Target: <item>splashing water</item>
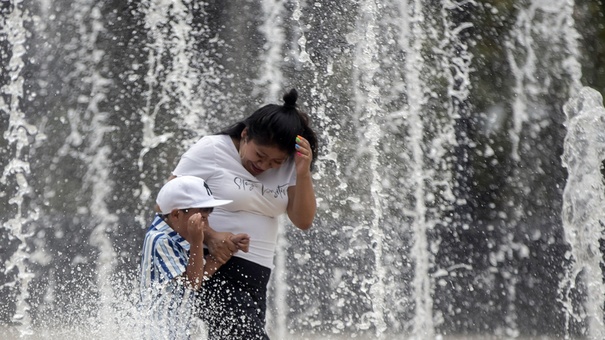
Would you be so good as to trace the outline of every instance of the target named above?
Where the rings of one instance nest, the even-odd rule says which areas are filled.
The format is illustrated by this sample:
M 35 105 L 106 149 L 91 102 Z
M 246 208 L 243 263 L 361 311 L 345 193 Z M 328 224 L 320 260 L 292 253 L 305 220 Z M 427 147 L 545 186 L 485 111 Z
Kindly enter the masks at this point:
M 146 0 L 128 2 L 80 0 L 68 2 L 40 0 L 0 2 L 0 109 L 3 130 L 1 214 L 0 331 L 15 337 L 62 338 L 79 334 L 93 338 L 140 337 L 151 317 L 139 308 L 137 268 L 143 235 L 152 215 L 153 198 L 184 151 L 199 138 L 244 117 L 266 102 L 279 103 L 283 92 L 295 86 L 300 94 L 299 105 L 310 114 L 322 145 L 314 177 L 319 207 L 314 228 L 306 233 L 299 232 L 284 219 L 269 293 L 268 330 L 276 338 L 434 339 L 461 336 L 604 337 L 602 301 L 604 290 L 599 267 L 603 196 L 600 168 L 603 157 L 603 106 L 596 92 L 581 88 L 580 33 L 572 15 L 582 15 L 572 1 L 519 1 L 510 7 L 470 0 L 305 1 L 217 2 Z M 502 117 L 485 138 L 475 131 L 484 107 L 499 106 Z M 570 176 L 555 183 L 547 200 L 532 194 L 544 187 L 541 175 L 555 176 L 564 165 Z M 493 67 L 489 56 L 501 52 L 499 70 L 482 79 L 477 70 Z M 566 99 L 567 137 L 550 122 L 564 119 L 561 109 Z M 494 27 L 506 32 L 489 42 L 499 48 L 484 49 Z M 481 98 L 494 82 L 501 87 L 487 99 Z M 198 337 L 202 332 L 199 322 L 191 329 Z M 556 150 L 565 148 L 562 164 Z M 549 209 L 525 206 L 534 203 Z
M 521 132 L 524 124 L 529 123 L 543 113 L 540 108 L 540 99 L 548 88 L 542 85 L 555 81 L 552 76 L 543 72 L 542 63 L 547 63 L 549 59 L 556 58 L 566 55 L 565 51 L 572 51 L 568 58 L 562 62 L 560 67 L 557 63 L 553 64 L 561 68 L 560 74 L 568 73 L 571 78 L 570 95 L 574 94 L 580 87 L 581 70 L 576 57 L 579 55 L 577 45 L 578 35 L 573 18 L 573 3 L 566 0 L 533 0 L 528 7 L 520 10 L 510 39 L 506 43 L 508 60 L 515 78 L 513 113 L 514 124 L 510 134 L 513 143 L 512 156 L 516 161 L 520 159 L 519 151 Z M 544 43 L 549 45 L 548 54 L 544 56 L 542 47 Z M 541 20 L 540 26 L 533 23 L 537 20 Z
M 35 275 L 27 265 L 31 251 L 27 244 L 33 233 L 30 229 L 31 222 L 37 219 L 37 211 L 34 205 L 29 206 L 25 198 L 33 193 L 27 178 L 31 174 L 28 153 L 33 146 L 31 141 L 36 138 L 38 132 L 36 128 L 27 122 L 25 115 L 21 108 L 21 102 L 24 96 L 23 85 L 24 79 L 22 73 L 24 65 L 25 47 L 27 32 L 24 27 L 24 19 L 20 1 L 14 1 L 15 8 L 8 17 L 3 19 L 0 36 L 4 36 L 12 50 L 12 54 L 6 68 L 8 75 L 9 82 L 1 88 L 3 95 L 0 99 L 0 112 L 9 115 L 8 126 L 4 133 L 4 137 L 11 151 L 10 160 L 3 170 L 0 182 L 5 188 L 11 188 L 11 191 L 3 190 L 2 196 L 11 195 L 8 200 L 8 204 L 16 206 L 16 209 L 10 209 L 8 213 L 13 213 L 13 217 L 4 222 L 2 226 L 17 243 L 17 248 L 4 265 L 4 275 L 12 275 L 16 270 L 16 277 L 14 281 L 4 284 L 2 289 L 14 285 L 21 293 L 15 302 L 16 308 L 11 320 L 19 325 L 19 331 L 22 336 L 34 334 L 31 328 L 30 307 L 28 303 L 30 283 Z
M 563 195 L 563 207 L 562 216 L 566 240 L 571 247 L 566 257 L 572 263 L 562 284 L 562 298 L 569 317 L 580 319 L 587 318 L 588 335 L 592 340 L 605 337 L 605 331 L 603 307 L 605 303 L 605 286 L 601 267 L 604 257 L 600 244 L 605 226 L 605 216 L 601 208 L 605 203 L 605 186 L 603 180 L 602 170 L 605 159 L 605 111 L 601 94 L 591 88 L 583 88 L 564 107 L 568 119 L 566 123 L 567 131 L 562 159 L 564 165 L 568 170 L 568 179 Z M 577 280 L 584 280 L 587 297 L 580 312 L 575 310 L 571 299 L 571 290 L 576 288 Z

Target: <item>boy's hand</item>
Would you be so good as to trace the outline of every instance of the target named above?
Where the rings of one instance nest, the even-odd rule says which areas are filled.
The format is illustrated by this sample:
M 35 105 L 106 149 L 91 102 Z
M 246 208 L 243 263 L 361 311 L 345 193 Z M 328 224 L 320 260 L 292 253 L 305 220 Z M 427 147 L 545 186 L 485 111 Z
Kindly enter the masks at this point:
M 189 219 L 187 225 L 188 232 L 191 238 L 193 244 L 197 245 L 201 245 L 204 240 L 204 229 L 207 224 L 207 220 L 199 213 L 194 213 Z
M 231 236 L 231 241 L 235 244 L 238 249 L 247 252 L 249 251 L 249 247 L 250 239 L 249 235 L 241 233 L 236 235 Z

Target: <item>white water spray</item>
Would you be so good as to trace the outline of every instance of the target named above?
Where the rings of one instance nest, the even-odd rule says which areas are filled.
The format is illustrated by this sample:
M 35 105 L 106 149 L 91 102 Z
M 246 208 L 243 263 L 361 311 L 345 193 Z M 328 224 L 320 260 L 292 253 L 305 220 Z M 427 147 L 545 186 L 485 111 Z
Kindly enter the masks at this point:
M 99 256 L 95 264 L 96 286 L 99 296 L 98 305 L 93 310 L 92 320 L 97 320 L 89 323 L 87 331 L 99 338 L 111 338 L 120 333 L 116 328 L 118 324 L 113 319 L 114 313 L 113 302 L 117 299 L 112 280 L 117 263 L 117 257 L 110 235 L 116 232 L 118 219 L 115 213 L 108 208 L 107 201 L 114 189 L 109 157 L 114 150 L 105 142 L 115 128 L 108 125 L 109 113 L 103 109 L 107 104 L 107 93 L 113 82 L 103 75 L 99 66 L 103 59 L 105 52 L 97 47 L 99 37 L 106 33 L 102 18 L 101 9 L 96 1 L 78 0 L 73 3 L 71 15 L 79 22 L 77 33 L 80 46 L 75 57 L 76 71 L 72 76 L 81 80 L 84 85 L 82 89 L 89 90 L 78 94 L 81 107 L 70 112 L 71 121 L 75 123 L 72 127 L 71 139 L 64 144 L 62 153 L 68 152 L 87 165 L 83 181 L 82 194 L 90 191 L 91 197 L 90 207 L 80 206 L 78 211 L 83 214 L 89 214 L 92 228 L 89 243 L 98 249 Z M 79 130 L 85 126 L 91 127 L 80 134 Z
M 569 327 L 569 315 L 579 320 L 585 319 L 588 325 L 587 336 L 591 339 L 605 339 L 605 331 L 603 307 L 605 303 L 605 287 L 601 267 L 604 255 L 600 249 L 599 242 L 605 234 L 605 214 L 602 209 L 605 204 L 605 187 L 602 172 L 605 155 L 605 111 L 601 94 L 590 88 L 582 88 L 577 96 L 573 98 L 563 107 L 568 119 L 566 123 L 567 131 L 562 159 L 563 164 L 568 170 L 568 177 L 563 196 L 563 205 L 562 216 L 565 238 L 571 247 L 566 257 L 571 261 L 571 265 L 561 286 L 563 294 L 562 301 L 568 313 L 567 328 Z M 584 311 L 580 314 L 576 314 L 570 299 L 571 290 L 575 288 L 577 280 L 583 280 L 587 291 L 584 306 Z
M 531 0 L 526 7 L 522 5 L 518 10 L 516 22 L 505 44 L 508 62 L 514 77 L 512 108 L 512 125 L 508 134 L 512 144 L 511 159 L 518 162 L 523 161 L 522 157 L 528 157 L 536 145 L 530 141 L 539 139 L 540 130 L 549 122 L 546 118 L 551 100 L 552 88 L 560 84 L 568 84 L 565 89 L 567 96 L 573 96 L 581 85 L 581 67 L 578 61 L 579 52 L 578 45 L 579 35 L 575 28 L 574 19 L 574 2 L 566 0 Z M 501 272 L 506 281 L 507 299 L 507 309 L 505 335 L 513 337 L 519 336 L 516 303 L 518 296 L 517 287 L 520 282 L 515 268 Z M 530 256 L 530 251 L 526 243 L 515 240 L 513 235 L 507 235 L 501 247 L 492 256 L 492 264 L 508 262 L 516 256 L 523 258 Z M 527 216 L 524 208 L 519 206 L 514 209 L 509 222 L 513 226 L 519 225 Z M 528 194 L 526 186 L 520 182 L 516 175 L 512 175 L 512 184 L 518 191 Z M 548 68 L 552 72 L 544 72 Z M 539 167 L 536 172 L 542 171 Z
M 569 88 L 572 96 L 580 87 L 581 67 L 577 59 L 579 53 L 577 43 L 579 35 L 575 28 L 573 16 L 574 2 L 567 0 L 532 0 L 528 7 L 524 7 L 519 9 L 516 23 L 506 43 L 508 60 L 515 80 L 513 110 L 513 126 L 510 130 L 510 136 L 513 146 L 511 155 L 516 161 L 520 160 L 520 149 L 523 145 L 521 139 L 524 126 L 540 118 L 545 113 L 541 110 L 539 97 L 546 95 L 551 84 L 560 80 L 543 71 L 544 66 L 553 67 L 558 67 L 557 63 L 551 61 L 550 59 L 569 56 L 562 61 L 561 73 L 567 73 L 571 80 Z M 544 53 L 544 46 L 548 46 L 548 53 Z
M 37 0 L 31 6 L 36 13 L 18 13 L 21 23 L 0 26 L 0 35 L 14 61 L 33 66 L 4 69 L 0 109 L 10 115 L 4 135 L 10 150 L 2 179 L 12 202 L 5 206 L 21 210 L 2 226 L 13 240 L 45 245 L 45 249 L 18 248 L 7 263 L 7 271 L 20 265 L 18 280 L 4 284 L 21 288 L 18 315 L 25 326 L 56 315 L 88 315 L 90 305 L 96 308 L 80 334 L 100 337 L 135 330 L 131 300 L 110 285 L 117 257 L 135 262 L 140 243 L 116 253 L 115 227 L 130 240 L 141 237 L 149 218 L 153 186 L 163 184 L 153 175 L 166 176 L 173 167 L 165 157 L 175 157 L 201 135 L 215 132 L 215 127 L 254 105 L 261 92 L 267 102 L 279 101 L 285 82 L 298 88 L 320 135 L 320 157 L 314 177 L 320 205 L 316 228 L 290 243 L 279 243 L 275 274 L 283 273 L 272 295 L 278 311 L 268 329 L 279 337 L 354 337 L 391 338 L 407 336 L 418 339 L 446 337 L 446 326 L 478 327 L 462 313 L 478 306 L 497 319 L 482 331 L 513 337 L 523 330 L 522 308 L 515 308 L 523 292 L 515 290 L 528 277 L 511 269 L 505 282 L 509 306 L 500 311 L 474 296 L 463 303 L 455 297 L 435 295 L 461 282 L 455 293 L 475 290 L 489 295 L 491 287 L 457 278 L 453 269 L 477 271 L 473 264 L 457 263 L 446 269 L 435 266 L 449 254 L 436 235 L 446 228 L 453 204 L 451 155 L 454 120 L 466 114 L 456 103 L 478 99 L 469 96 L 471 68 L 485 66 L 489 58 L 476 61 L 462 37 L 469 26 L 450 11 L 469 2 L 448 0 L 433 2 L 413 0 L 323 2 L 266 0 L 246 14 L 220 2 L 143 0 L 123 3 L 128 11 L 120 12 L 107 2 Z M 542 127 L 525 114 L 534 109 L 533 85 L 539 98 L 558 86 L 575 88 L 580 80 L 576 31 L 572 31 L 571 1 L 536 1 L 519 15 L 529 14 L 517 24 L 511 38 L 513 77 L 497 76 L 518 86 L 509 90 L 525 95 L 514 109 L 519 115 L 511 134 L 533 133 Z M 491 270 L 498 270 L 527 248 L 516 247 L 512 238 L 486 241 L 499 247 L 482 255 Z M 70 277 L 68 262 L 78 271 L 85 260 L 95 273 L 78 276 L 91 281 L 94 296 L 73 296 L 62 291 Z M 66 244 L 63 232 L 101 257 L 78 252 L 72 261 L 59 252 Z M 37 267 L 49 268 L 49 279 L 21 280 Z M 28 314 L 28 292 L 41 292 L 44 299 Z M 267 45 L 240 44 L 240 36 L 257 38 L 260 30 Z M 72 196 L 80 200 L 75 218 L 61 209 L 70 206 Z M 586 269 L 595 260 L 577 248 L 572 258 L 584 256 Z M 56 137 L 51 145 L 43 145 L 39 130 Z M 22 93 L 38 87 L 43 88 L 25 101 Z M 35 261 L 48 252 L 47 262 L 28 264 L 20 259 Z M 39 205 L 44 212 L 44 223 L 35 223 Z M 536 310 L 535 320 L 557 312 Z M 520 157 L 526 146 L 519 137 L 516 154 Z M 553 44 L 545 51 L 537 34 Z M 119 204 L 132 208 L 141 214 L 135 218 Z M 36 31 L 27 37 L 29 20 L 41 23 L 31 25 Z M 17 5 L 10 18 L 28 2 L 12 1 Z M 567 295 L 569 306 L 577 304 L 576 295 Z M 569 273 L 585 279 L 587 269 Z M 599 325 L 591 323 L 592 334 L 600 335 Z M 48 171 L 39 170 L 49 158 L 52 162 Z M 26 225 L 37 224 L 35 238 Z M 134 184 L 120 181 L 131 176 L 134 171 Z M 518 216 L 501 222 L 516 225 Z M 586 309 L 598 314 L 597 302 Z M 67 162 L 84 163 L 74 170 Z M 506 299 L 488 297 L 488 304 Z M 111 47 L 112 38 L 125 44 Z M 570 322 L 583 322 L 576 313 Z M 40 116 L 35 127 L 27 124 Z M 253 67 L 243 71 L 246 61 Z M 515 101 L 503 94 L 499 99 Z M 528 39 L 516 36 L 534 34 Z M 71 329 L 61 335 L 74 335 Z
M 190 42 L 191 18 L 182 1 L 149 0 L 143 3 L 142 8 L 148 37 L 151 41 L 148 47 L 148 70 L 144 80 L 147 87 L 146 95 L 147 102 L 141 113 L 141 121 L 143 125 L 143 134 L 142 149 L 139 156 L 138 165 L 141 171 L 144 166 L 144 156 L 152 149 L 172 138 L 173 134 L 169 132 L 158 135 L 156 133 L 156 122 L 158 114 L 162 113 L 174 99 L 178 100 L 175 109 L 189 119 L 182 119 L 182 123 L 194 127 L 204 126 L 199 122 L 200 116 L 192 115 L 193 107 L 204 107 L 199 105 L 199 97 L 193 96 L 195 87 L 200 76 L 197 69 L 189 68 L 192 59 Z M 141 180 L 144 195 L 141 199 L 146 200 L 149 191 Z M 165 57 L 169 59 L 168 67 L 162 62 Z M 134 65 L 135 71 L 142 65 Z
M 369 196 L 371 200 L 369 204 L 372 216 L 368 225 L 361 224 L 358 228 L 366 228 L 369 239 L 369 247 L 373 256 L 374 269 L 372 276 L 364 279 L 363 289 L 368 289 L 364 293 L 368 295 L 372 310 L 365 313 L 359 326 L 362 330 L 374 326 L 376 338 L 382 339 L 387 328 L 384 313 L 386 309 L 385 290 L 386 270 L 383 263 L 384 234 L 381 225 L 383 215 L 382 188 L 382 179 L 380 175 L 379 146 L 384 135 L 377 119 L 384 115 L 384 111 L 378 104 L 380 95 L 375 72 L 379 69 L 378 26 L 379 9 L 374 1 L 362 1 L 360 4 L 359 15 L 355 34 L 358 38 L 354 62 L 355 70 L 352 75 L 355 80 L 355 114 L 359 115 L 359 124 L 366 128 L 359 131 L 365 136 L 358 136 L 358 140 L 363 142 L 358 144 L 358 154 L 366 157 L 370 179 Z
M 5 265 L 5 274 L 10 273 L 15 267 L 17 272 L 17 279 L 14 283 L 18 288 L 18 293 L 13 321 L 18 325 L 21 336 L 33 335 L 30 313 L 29 296 L 29 284 L 35 275 L 27 265 L 30 251 L 29 241 L 33 234 L 28 228 L 38 217 L 37 209 L 28 205 L 25 201 L 27 197 L 34 194 L 31 190 L 29 183 L 30 167 L 28 155 L 38 132 L 37 128 L 28 123 L 25 114 L 21 109 L 21 104 L 24 97 L 23 76 L 24 59 L 26 52 L 26 38 L 27 32 L 24 27 L 25 15 L 22 9 L 22 1 L 17 0 L 12 2 L 13 8 L 8 17 L 4 18 L 0 30 L 0 36 L 6 37 L 6 42 L 11 46 L 12 54 L 7 67 L 9 82 L 0 89 L 5 97 L 0 97 L 0 112 L 9 116 L 8 127 L 4 132 L 4 136 L 12 152 L 11 159 L 3 171 L 0 182 L 4 187 L 10 185 L 17 190 L 8 202 L 16 207 L 12 218 L 2 224 L 3 229 L 7 229 L 10 235 L 18 240 L 18 248 L 12 255 Z
M 283 28 L 285 11 L 283 1 L 277 0 L 264 0 L 262 3 L 263 23 L 259 28 L 265 40 L 260 57 L 260 67 L 259 78 L 254 82 L 256 86 L 251 95 L 262 95 L 264 103 L 279 102 L 283 91 L 283 76 L 282 72 L 284 57 L 285 32 Z M 279 226 L 274 263 L 269 291 L 274 293 L 274 309 L 268 308 L 267 315 L 267 324 L 272 326 L 274 336 L 278 338 L 287 338 L 287 313 L 288 309 L 287 298 L 287 277 L 286 256 L 289 245 L 285 235 L 286 217 L 281 217 Z
M 408 104 L 405 117 L 410 127 L 407 142 L 411 164 L 411 178 L 415 183 L 409 186 L 413 193 L 415 206 L 407 213 L 414 218 L 411 227 L 413 234 L 413 244 L 410 253 L 411 260 L 414 264 L 414 275 L 412 283 L 415 310 L 411 324 L 411 337 L 415 339 L 434 338 L 433 307 L 433 300 L 432 296 L 433 288 L 429 272 L 433 262 L 433 256 L 429 248 L 427 233 L 430 228 L 426 219 L 427 208 L 425 202 L 426 187 L 423 139 L 424 123 L 422 119 L 423 110 L 428 100 L 424 87 L 419 84 L 424 84 L 422 76 L 425 64 L 421 51 L 426 41 L 426 37 L 422 24 L 425 19 L 423 1 L 401 2 L 400 11 L 402 16 L 401 32 L 399 44 L 403 50 L 407 52 L 405 66 L 405 83 L 407 87 Z
M 283 90 L 282 86 L 284 81 L 282 71 L 284 59 L 284 55 L 285 33 L 283 28 L 285 11 L 283 0 L 262 0 L 263 19 L 263 23 L 259 28 L 266 41 L 262 48 L 263 52 L 260 57 L 260 67 L 259 78 L 254 82 L 257 86 L 254 90 L 253 95 L 261 93 L 267 103 L 273 102 L 281 97 Z

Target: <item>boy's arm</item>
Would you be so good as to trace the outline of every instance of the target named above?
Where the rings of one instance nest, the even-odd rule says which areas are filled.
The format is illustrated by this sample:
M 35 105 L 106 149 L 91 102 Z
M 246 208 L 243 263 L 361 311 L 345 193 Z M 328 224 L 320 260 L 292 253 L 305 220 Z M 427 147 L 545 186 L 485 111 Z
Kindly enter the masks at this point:
M 208 223 L 204 219 L 203 221 L 201 214 L 197 213 L 189 217 L 187 228 L 188 226 L 188 231 L 191 238 L 189 259 L 186 270 L 187 279 L 190 285 L 194 290 L 198 290 L 201 286 L 204 276 L 204 249 L 203 245 L 204 239 L 204 225 Z
M 238 234 L 232 237 L 233 233 L 219 233 L 213 232 L 227 238 L 222 243 L 233 245 L 235 249 L 231 252 L 231 247 L 227 247 L 229 252 L 225 254 L 224 261 L 219 261 L 211 254 L 204 257 L 204 231 L 209 228 L 206 220 L 203 220 L 201 214 L 197 213 L 190 217 L 188 224 L 188 230 L 192 241 L 190 244 L 190 253 L 189 260 L 187 265 L 186 274 L 189 283 L 194 290 L 200 289 L 203 280 L 207 279 L 215 273 L 220 267 L 223 264 L 229 260 L 235 251 L 240 248 L 246 252 L 248 252 L 249 236 L 245 234 Z
M 187 279 L 192 289 L 196 290 L 200 288 L 204 277 L 204 265 L 203 246 L 201 245 L 197 246 L 191 245 L 190 252 L 189 262 L 188 262 L 186 271 Z
M 222 264 L 218 261 L 210 254 L 209 254 L 205 256 L 206 262 L 204 268 L 204 277 L 203 275 L 204 280 L 208 280 L 221 266 Z
M 218 261 L 210 254 L 204 256 L 203 242 L 195 246 L 192 243 L 190 250 L 190 256 L 185 275 L 186 275 L 192 289 L 196 290 L 200 289 L 203 281 L 208 279 L 221 267 L 222 263 Z

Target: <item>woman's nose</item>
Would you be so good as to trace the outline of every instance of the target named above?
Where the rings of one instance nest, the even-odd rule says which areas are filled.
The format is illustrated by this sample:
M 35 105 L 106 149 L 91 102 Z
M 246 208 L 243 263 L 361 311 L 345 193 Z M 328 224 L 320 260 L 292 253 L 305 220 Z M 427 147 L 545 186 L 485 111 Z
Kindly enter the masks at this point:
M 263 171 L 271 168 L 272 162 L 270 161 L 261 161 L 259 166 Z

